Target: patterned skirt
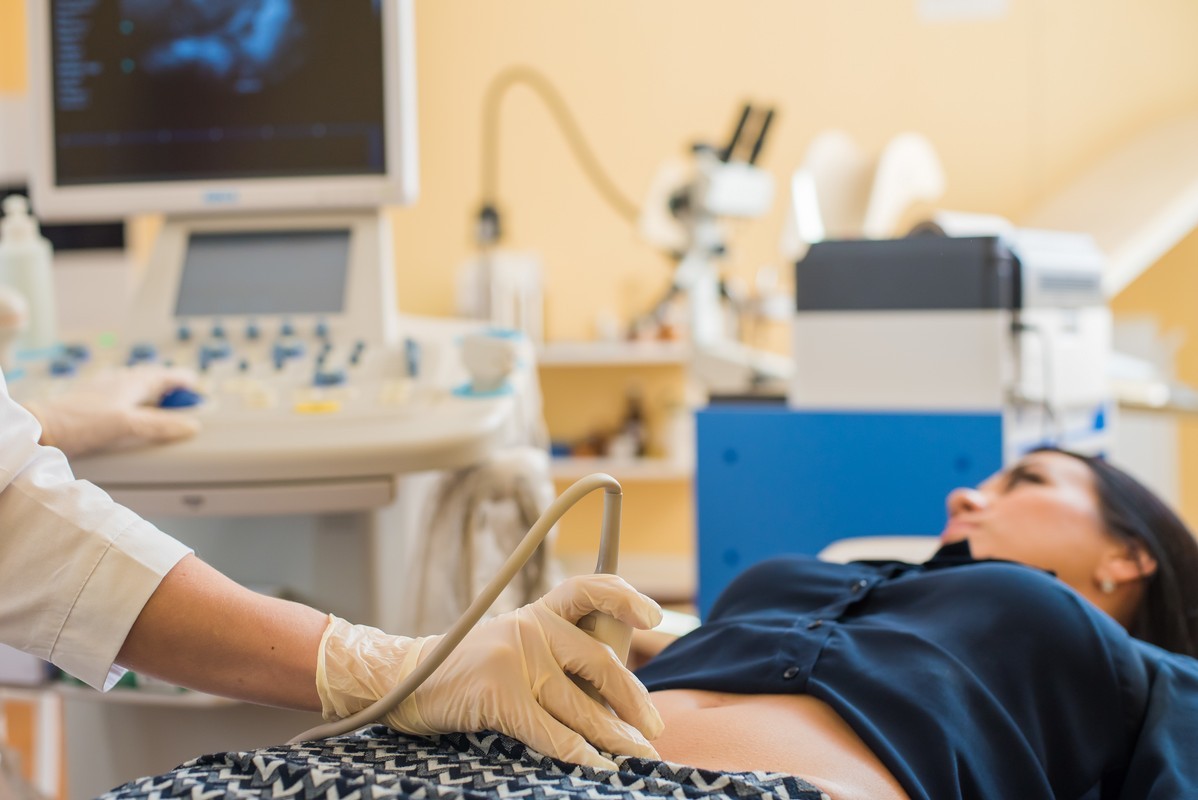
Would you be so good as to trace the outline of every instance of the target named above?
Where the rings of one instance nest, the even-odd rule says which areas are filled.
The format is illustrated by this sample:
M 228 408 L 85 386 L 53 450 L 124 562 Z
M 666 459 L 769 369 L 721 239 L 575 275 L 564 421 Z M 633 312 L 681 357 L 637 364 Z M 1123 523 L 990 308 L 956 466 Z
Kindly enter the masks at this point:
M 820 790 L 798 777 L 761 771 L 725 773 L 630 757 L 615 757 L 618 771 L 600 770 L 562 762 L 542 755 L 515 740 L 497 733 L 455 734 L 424 738 L 400 734 L 382 726 L 372 726 L 347 736 L 245 752 L 222 753 L 194 759 L 165 774 L 132 781 L 102 796 L 106 799 L 161 798 L 335 800 L 355 798 L 412 798 L 416 800 L 481 800 L 485 798 L 565 799 L 614 797 L 639 799 L 735 798 L 769 800 L 831 800 Z

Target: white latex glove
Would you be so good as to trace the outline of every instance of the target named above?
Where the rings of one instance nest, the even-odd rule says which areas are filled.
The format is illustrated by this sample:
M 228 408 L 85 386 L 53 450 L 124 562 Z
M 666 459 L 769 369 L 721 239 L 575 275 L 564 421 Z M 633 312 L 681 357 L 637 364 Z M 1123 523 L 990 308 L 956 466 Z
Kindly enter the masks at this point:
M 201 427 L 193 416 L 176 410 L 159 409 L 155 405 L 165 393 L 176 388 L 193 388 L 196 380 L 194 373 L 187 369 L 148 364 L 108 369 L 82 380 L 61 395 L 28 403 L 24 406 L 38 419 L 43 430 L 42 443 L 57 447 L 69 456 L 77 456 L 125 442 L 167 442 L 192 437 Z
M 658 758 L 646 739 L 658 736 L 664 726 L 643 685 L 628 671 L 611 650 L 576 627 L 574 622 L 593 610 L 603 611 L 637 628 L 654 628 L 661 620 L 660 608 L 617 576 L 596 574 L 568 579 L 535 602 L 478 624 L 421 687 L 382 720 L 396 730 L 420 735 L 496 730 L 518 739 L 538 751 L 562 760 L 610 770 L 616 766 L 587 741 L 605 752 Z M 342 719 L 364 708 L 399 684 L 434 648 L 442 636 L 414 639 L 392 636 L 369 626 L 356 626 L 331 616 L 318 659 L 317 686 L 326 720 Z M 565 672 L 574 673 L 595 684 L 616 714 L 584 694 Z

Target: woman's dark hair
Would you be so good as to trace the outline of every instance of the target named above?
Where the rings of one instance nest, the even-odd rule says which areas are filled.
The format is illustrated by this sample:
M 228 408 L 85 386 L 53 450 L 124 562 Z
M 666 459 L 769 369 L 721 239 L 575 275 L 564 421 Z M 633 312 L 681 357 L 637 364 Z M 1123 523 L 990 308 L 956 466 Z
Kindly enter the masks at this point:
M 1135 637 L 1176 653 L 1198 656 L 1198 542 L 1182 520 L 1155 494 L 1129 475 L 1103 459 L 1062 450 L 1051 450 L 1083 461 L 1092 473 L 1099 498 L 1101 515 L 1110 533 L 1134 548 L 1148 553 L 1157 563 L 1156 573 L 1145 577 L 1145 597 L 1129 630 Z

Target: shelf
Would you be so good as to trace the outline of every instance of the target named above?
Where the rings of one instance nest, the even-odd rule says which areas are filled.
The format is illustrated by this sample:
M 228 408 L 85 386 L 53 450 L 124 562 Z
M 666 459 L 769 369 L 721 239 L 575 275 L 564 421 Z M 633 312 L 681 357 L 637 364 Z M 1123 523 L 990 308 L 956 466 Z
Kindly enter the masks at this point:
M 541 347 L 538 353 L 538 366 L 562 367 L 684 365 L 690 361 L 690 346 L 683 342 L 635 342 L 562 341 L 547 343 Z
M 64 698 L 72 699 L 76 698 L 106 703 L 181 708 L 217 708 L 238 705 L 240 701 L 215 696 L 199 692 L 189 691 L 173 692 L 162 690 L 115 688 L 107 692 L 100 692 L 87 686 L 79 686 L 63 683 L 47 684 L 45 688 L 51 689 Z
M 670 458 L 638 458 L 634 459 L 595 457 L 556 457 L 551 460 L 551 474 L 553 478 L 561 480 L 575 480 L 595 472 L 606 473 L 621 481 L 678 481 L 689 480 L 693 475 L 693 466 Z

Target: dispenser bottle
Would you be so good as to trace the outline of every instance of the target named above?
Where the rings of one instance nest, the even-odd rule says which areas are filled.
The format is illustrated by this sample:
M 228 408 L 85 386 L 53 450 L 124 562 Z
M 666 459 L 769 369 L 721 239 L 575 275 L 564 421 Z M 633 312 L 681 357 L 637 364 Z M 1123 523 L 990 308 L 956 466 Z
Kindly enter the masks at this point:
M 11 195 L 3 201 L 4 216 L 0 223 L 0 285 L 7 286 L 24 295 L 28 310 L 28 326 L 18 342 L 19 350 L 44 350 L 57 344 L 57 326 L 52 269 L 52 249 L 48 240 L 41 235 L 37 221 L 31 216 L 27 199 L 20 195 Z

